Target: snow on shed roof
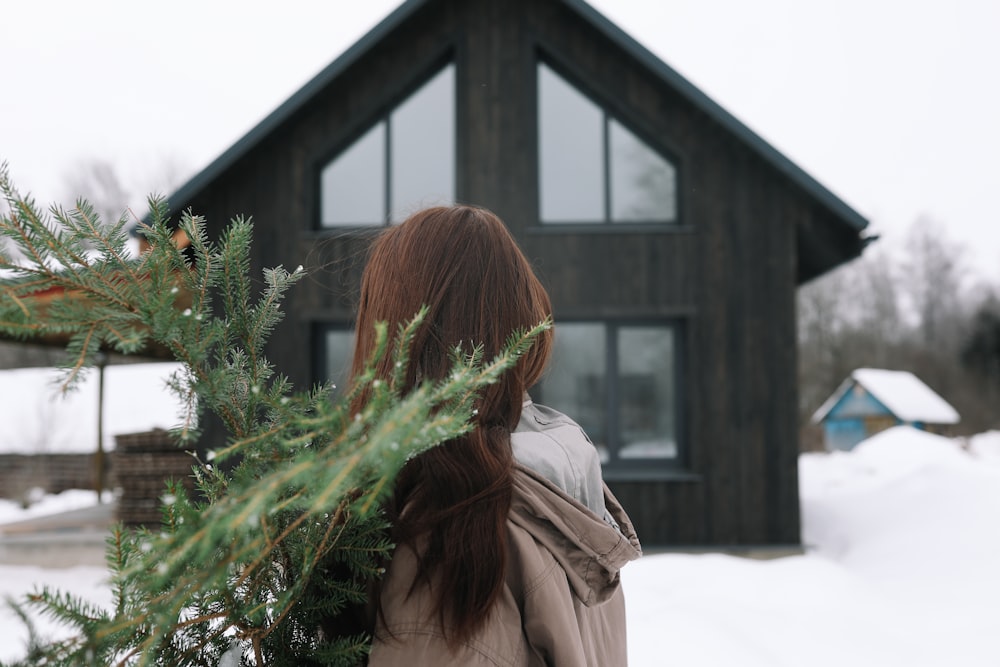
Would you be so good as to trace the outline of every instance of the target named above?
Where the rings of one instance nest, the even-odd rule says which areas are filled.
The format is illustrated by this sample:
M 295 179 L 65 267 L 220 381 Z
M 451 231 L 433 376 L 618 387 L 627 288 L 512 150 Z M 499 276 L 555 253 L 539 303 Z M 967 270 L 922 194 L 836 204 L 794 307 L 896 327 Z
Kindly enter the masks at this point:
M 880 402 L 899 419 L 905 422 L 919 422 L 935 424 L 952 424 L 960 422 L 960 416 L 955 409 L 911 372 L 879 369 L 862 368 L 855 370 L 813 415 L 813 422 L 821 422 L 837 404 L 847 391 L 856 384 L 860 385 Z

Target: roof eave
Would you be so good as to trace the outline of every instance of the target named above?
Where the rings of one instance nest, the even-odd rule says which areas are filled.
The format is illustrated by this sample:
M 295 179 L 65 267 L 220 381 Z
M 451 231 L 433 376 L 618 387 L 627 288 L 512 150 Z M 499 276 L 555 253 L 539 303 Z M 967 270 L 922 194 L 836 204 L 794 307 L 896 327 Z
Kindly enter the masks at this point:
M 742 140 L 765 160 L 850 226 L 859 232 L 869 225 L 867 220 L 668 65 L 583 0 L 562 0 L 608 39 L 622 48 L 638 62 L 663 79 L 694 105 Z M 317 92 L 330 83 L 425 4 L 429 0 L 407 0 L 391 13 L 217 158 L 173 193 L 168 199 L 171 213 L 189 202 L 207 185 L 246 154 L 259 142 L 305 106 Z
M 207 166 L 176 190 L 168 199 L 171 214 L 176 213 L 178 208 L 187 204 L 210 183 L 245 155 L 262 140 L 284 123 L 309 102 L 313 96 L 351 66 L 384 37 L 405 21 L 429 0 L 407 0 L 392 12 L 255 126 L 246 134 Z
M 727 130 L 740 138 L 763 158 L 841 219 L 859 232 L 868 226 L 868 220 L 795 164 L 662 60 L 583 0 L 561 0 L 573 8 L 608 38 L 620 46 L 639 62 L 665 80 L 694 105 L 714 119 Z
M 854 378 L 848 377 L 843 381 L 829 398 L 816 410 L 811 419 L 812 423 L 817 424 L 821 423 L 828 415 L 846 393 L 855 383 Z

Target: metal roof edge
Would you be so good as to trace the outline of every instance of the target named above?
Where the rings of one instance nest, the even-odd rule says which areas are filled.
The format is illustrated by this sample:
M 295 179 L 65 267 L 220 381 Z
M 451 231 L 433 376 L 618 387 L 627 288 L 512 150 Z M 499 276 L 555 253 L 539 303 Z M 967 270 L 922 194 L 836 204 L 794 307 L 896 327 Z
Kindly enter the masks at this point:
M 664 80 L 695 105 L 748 145 L 779 171 L 787 176 L 840 218 L 859 231 L 868 226 L 868 220 L 795 164 L 662 60 L 583 0 L 561 0 L 612 41 L 624 49 L 627 53 Z M 350 47 L 207 166 L 171 194 L 167 199 L 170 213 L 176 213 L 179 206 L 186 204 L 206 185 L 251 150 L 254 146 L 306 104 L 317 92 L 332 81 L 390 32 L 407 19 L 429 0 L 406 0 Z
M 822 422 L 839 402 L 847 392 L 855 383 L 854 377 L 849 377 L 842 381 L 838 387 L 824 403 L 816 410 L 811 419 L 812 424 L 818 424 Z
M 726 129 L 740 138 L 767 161 L 814 197 L 836 215 L 859 231 L 867 227 L 870 222 L 827 188 L 794 163 L 684 77 L 584 0 L 562 0 L 606 36 L 620 46 L 634 58 L 666 81 L 691 102 L 718 122 Z
M 300 88 L 236 142 L 194 176 L 176 190 L 167 199 L 170 214 L 176 213 L 179 207 L 188 203 L 206 185 L 217 177 L 247 153 L 263 139 L 309 102 L 316 93 L 336 78 L 384 37 L 407 19 L 429 0 L 406 0 L 333 61 Z

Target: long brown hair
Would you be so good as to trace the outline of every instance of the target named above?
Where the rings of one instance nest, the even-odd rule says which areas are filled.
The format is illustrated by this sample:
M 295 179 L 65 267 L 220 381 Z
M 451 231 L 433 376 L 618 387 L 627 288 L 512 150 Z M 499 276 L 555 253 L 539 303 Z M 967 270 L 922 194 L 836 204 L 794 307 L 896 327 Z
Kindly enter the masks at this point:
M 383 320 L 393 332 L 425 305 L 429 311 L 413 342 L 404 393 L 422 379 L 441 379 L 450 371 L 453 349 L 460 345 L 466 353 L 481 344 L 486 360 L 496 356 L 513 330 L 530 328 L 552 314 L 549 297 L 503 222 L 490 211 L 466 205 L 425 209 L 380 235 L 373 245 L 362 281 L 352 375 L 357 375 L 372 352 L 374 324 Z M 509 437 L 519 420 L 525 391 L 540 379 L 551 353 L 552 335 L 548 330 L 500 381 L 484 390 L 479 399 L 475 427 L 469 434 L 436 447 L 409 461 L 398 476 L 389 510 L 396 542 L 416 547 L 420 539 L 418 575 L 410 593 L 422 582 L 434 585 L 435 610 L 448 630 L 448 641 L 457 642 L 472 636 L 485 622 L 503 587 L 506 569 L 506 522 L 511 502 L 514 466 Z M 392 359 L 382 359 L 377 369 L 381 377 L 390 377 Z

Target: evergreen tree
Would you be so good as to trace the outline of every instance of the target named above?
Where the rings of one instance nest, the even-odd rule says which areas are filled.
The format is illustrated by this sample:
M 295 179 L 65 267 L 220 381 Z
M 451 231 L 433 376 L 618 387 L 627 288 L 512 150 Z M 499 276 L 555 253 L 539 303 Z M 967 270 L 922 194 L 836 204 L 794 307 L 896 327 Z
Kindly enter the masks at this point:
M 290 272 L 281 267 L 265 270 L 263 291 L 256 295 L 248 272 L 252 223 L 236 218 L 217 243 L 207 238 L 203 219 L 185 212 L 178 225 L 192 242 L 186 251 L 176 247 L 164 202 L 153 200 L 143 231 L 152 249 L 135 259 L 127 253 L 127 219 L 105 227 L 82 199 L 71 211 L 53 206 L 47 215 L 14 188 L 5 167 L 0 167 L 0 187 L 10 211 L 0 218 L 0 234 L 19 252 L 0 255 L 0 267 L 10 276 L 0 284 L 0 330 L 9 337 L 68 336 L 65 382 L 69 387 L 102 348 L 132 354 L 152 343 L 166 347 L 185 366 L 172 380 L 172 388 L 187 400 L 187 417 L 175 433 L 179 446 L 192 448 L 198 436 L 199 414 L 209 410 L 222 420 L 231 436 L 225 445 L 192 462 L 197 492 L 189 495 L 179 483 L 165 488 L 161 531 L 114 529 L 108 539 L 107 557 L 114 594 L 114 608 L 105 610 L 45 587 L 15 605 L 29 627 L 29 655 L 16 665 L 353 665 L 364 659 L 370 640 L 352 620 L 364 612 L 370 584 L 379 577 L 392 549 L 380 507 L 399 469 L 411 456 L 470 430 L 476 391 L 496 380 L 550 323 L 512 334 L 505 352 L 492 361 L 455 351 L 453 372 L 445 381 L 423 384 L 405 396 L 400 393 L 412 337 L 421 325 L 423 312 L 396 332 L 377 326 L 377 350 L 345 396 L 335 402 L 327 385 L 296 393 L 263 355 L 267 338 L 282 316 L 280 305 L 287 290 L 305 275 L 301 267 Z M 59 619 L 76 630 L 70 639 L 45 643 L 30 627 L 31 610 Z M 398 373 L 387 381 L 373 376 L 374 361 L 392 353 Z M 360 414 L 350 414 L 350 400 L 363 391 L 369 398 Z M 42 303 L 31 295 L 61 289 L 63 297 Z

